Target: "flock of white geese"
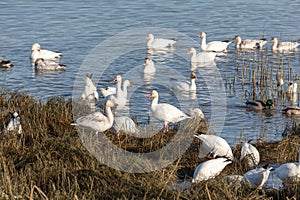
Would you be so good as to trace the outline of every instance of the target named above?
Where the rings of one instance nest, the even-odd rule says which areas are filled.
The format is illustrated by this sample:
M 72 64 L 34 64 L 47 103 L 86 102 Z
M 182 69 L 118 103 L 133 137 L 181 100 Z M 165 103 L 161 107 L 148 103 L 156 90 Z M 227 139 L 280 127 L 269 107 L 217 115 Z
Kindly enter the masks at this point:
M 100 89 L 102 95 L 105 99 L 100 101 L 98 91 L 90 76 L 86 76 L 84 89 L 80 98 L 90 101 L 98 101 L 97 105 L 101 105 L 105 107 L 105 115 L 101 112 L 97 111 L 77 119 L 73 124 L 96 131 L 103 132 L 113 127 L 118 131 L 133 132 L 138 130 L 135 124 L 129 117 L 123 116 L 115 117 L 114 115 L 124 107 L 127 102 L 127 88 L 130 87 L 130 80 L 124 80 L 122 89 L 122 77 L 119 75 L 115 76 L 116 87 L 106 87 Z M 249 166 L 255 168 L 242 175 L 237 175 L 227 176 L 226 179 L 233 181 L 246 182 L 253 186 L 262 188 L 266 184 L 274 188 L 281 188 L 286 181 L 296 178 L 300 178 L 300 147 L 299 150 L 299 163 L 286 163 L 276 167 L 272 166 L 265 167 L 258 167 L 260 159 L 258 150 L 249 142 L 243 142 L 241 150 L 241 160 L 246 160 Z M 220 174 L 225 167 L 234 161 L 234 157 L 231 148 L 223 138 L 215 135 L 202 135 L 196 135 L 194 136 L 202 141 L 201 149 L 205 154 L 211 156 L 210 160 L 200 163 L 194 172 L 192 182 L 195 183 L 213 178 Z M 148 96 L 152 99 L 151 108 L 151 112 L 153 116 L 164 123 L 164 132 L 169 132 L 168 124 L 182 121 L 190 117 L 179 109 L 172 105 L 167 103 L 159 103 L 159 92 L 153 89 Z M 191 63 L 206 62 L 210 62 L 214 60 L 216 55 L 215 52 L 226 52 L 228 45 L 233 41 L 215 41 L 207 43 L 205 33 L 201 32 L 199 36 L 202 40 L 201 47 L 201 52 L 197 54 L 196 50 L 192 47 L 189 51 L 191 58 Z M 37 69 L 56 70 L 64 69 L 64 66 L 52 61 L 61 57 L 61 53 L 46 50 L 42 50 L 39 44 L 34 44 L 32 47 L 31 60 Z M 262 48 L 268 41 L 259 39 L 255 40 L 246 39 L 242 40 L 240 36 L 236 36 L 232 39 L 236 44 L 236 49 L 253 49 Z M 170 39 L 156 39 L 151 33 L 146 37 L 147 41 L 147 49 L 162 49 L 172 47 L 177 41 Z M 271 38 L 272 51 L 291 51 L 297 49 L 299 42 L 278 42 L 277 38 Z M 195 80 L 197 75 L 192 71 L 189 83 L 184 82 L 174 83 L 171 89 L 182 91 L 195 91 L 196 87 Z M 247 102 L 247 105 L 255 110 L 260 110 L 268 108 L 274 105 L 271 99 L 266 102 L 252 100 Z M 144 73 L 155 73 L 156 69 L 152 60 L 146 57 L 144 65 Z M 20 119 L 17 113 L 13 113 L 11 121 L 7 127 L 7 131 L 13 130 L 14 124 L 18 125 L 20 131 Z M 284 110 L 290 114 L 300 114 L 300 109 L 296 107 L 289 107 Z

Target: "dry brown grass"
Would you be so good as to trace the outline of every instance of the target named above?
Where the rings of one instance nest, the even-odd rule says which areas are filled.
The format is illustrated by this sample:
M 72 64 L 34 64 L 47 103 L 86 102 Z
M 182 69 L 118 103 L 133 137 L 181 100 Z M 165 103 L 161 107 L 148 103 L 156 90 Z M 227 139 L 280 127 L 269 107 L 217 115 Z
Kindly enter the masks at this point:
M 248 169 L 239 160 L 240 146 L 235 147 L 233 151 L 236 157 L 236 161 L 225 168 L 221 175 L 211 180 L 195 184 L 188 188 L 169 189 L 180 179 L 191 179 L 194 170 L 203 159 L 198 158 L 199 140 L 195 139 L 187 151 L 176 161 L 165 168 L 151 172 L 138 174 L 121 172 L 100 164 L 84 147 L 75 128 L 69 124 L 73 121 L 72 112 L 72 101 L 59 98 L 54 98 L 44 102 L 37 101 L 32 97 L 26 94 L 2 91 L 0 95 L 1 112 L 0 119 L 2 126 L 0 138 L 0 197 L 10 199 L 16 198 L 23 199 L 275 199 L 300 198 L 299 186 L 293 185 L 283 190 L 266 192 L 244 186 L 239 189 L 229 187 L 222 177 L 231 174 L 244 174 Z M 298 160 L 298 148 L 300 144 L 300 136 L 294 135 L 282 141 L 271 143 L 259 143 L 255 144 L 261 155 L 261 163 L 271 163 L 276 162 L 281 163 Z M 151 138 L 140 139 L 123 135 L 119 137 L 109 132 L 105 133 L 117 146 L 130 151 L 148 152 L 161 148 L 174 138 L 176 132 L 172 131 L 167 134 L 161 132 Z M 5 125 L 9 119 L 8 111 L 16 111 L 20 114 L 24 131 L 21 135 L 5 133 Z M 198 132 L 206 132 L 207 128 L 205 123 L 201 122 Z

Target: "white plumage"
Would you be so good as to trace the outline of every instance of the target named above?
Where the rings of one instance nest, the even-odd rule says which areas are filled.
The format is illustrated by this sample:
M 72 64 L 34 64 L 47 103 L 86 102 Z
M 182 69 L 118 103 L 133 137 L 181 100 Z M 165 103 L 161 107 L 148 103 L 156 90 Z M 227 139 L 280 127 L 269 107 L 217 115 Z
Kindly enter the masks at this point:
M 175 91 L 196 91 L 197 87 L 196 86 L 196 73 L 194 72 L 192 72 L 190 78 L 190 82 L 188 82 L 172 81 L 171 86 L 172 84 L 172 89 Z
M 251 185 L 257 187 L 261 189 L 268 179 L 270 172 L 273 168 L 271 167 L 269 167 L 266 169 L 262 167 L 258 167 L 260 168 L 253 169 L 247 172 L 243 175 L 243 180 L 250 184 Z
M 176 43 L 176 41 L 172 39 L 165 39 L 159 38 L 155 39 L 153 34 L 148 34 L 146 38 L 146 40 L 148 40 L 147 44 L 147 48 L 152 49 L 162 49 L 166 48 L 171 47 Z
M 207 153 L 207 154 L 211 154 L 214 158 L 217 156 L 225 157 L 232 160 L 234 159 L 231 147 L 229 145 L 226 140 L 216 135 L 211 135 L 202 134 L 198 135 L 193 135 L 202 141 L 203 152 L 204 151 L 208 152 Z
M 157 91 L 155 90 L 153 90 L 150 95 L 149 98 L 152 98 L 151 111 L 152 115 L 159 120 L 164 122 L 164 132 L 168 132 L 168 123 L 173 123 L 181 121 L 186 119 L 190 117 L 174 106 L 169 104 L 165 103 L 158 104 L 158 100 L 159 96 Z
M 36 58 L 35 65 L 35 69 L 39 71 L 55 71 L 66 70 L 66 65 L 57 63 L 57 62 L 50 60 L 45 60 L 42 58 L 38 58 L 37 60 Z
M 41 49 L 41 48 L 40 44 L 36 43 L 32 45 L 31 60 L 32 63 L 34 64 L 36 60 L 36 59 L 41 58 L 45 60 L 52 60 L 60 58 L 61 54 L 60 52 L 55 52 L 47 50 L 45 50 Z
M 197 53 L 195 49 L 196 48 L 190 48 L 188 52 L 188 54 L 192 54 L 191 61 L 191 63 L 210 63 L 214 62 L 216 55 L 216 53 L 212 52 L 201 52 L 197 54 Z
M 251 167 L 257 166 L 260 160 L 260 156 L 258 150 L 251 144 L 250 143 L 251 140 L 247 142 L 243 142 L 241 150 L 241 156 L 240 160 L 242 160 L 246 159 L 247 163 L 248 161 L 248 166 Z
M 120 131 L 127 133 L 137 133 L 139 131 L 136 125 L 132 119 L 130 117 L 126 116 L 119 116 L 114 118 L 114 122 L 113 127 L 117 133 L 122 132 Z
M 288 94 L 298 93 L 297 92 L 297 87 L 298 89 L 297 84 L 296 82 L 291 82 L 290 84 L 289 82 L 288 91 L 287 90 Z
M 222 52 L 226 52 L 227 50 L 228 45 L 232 42 L 230 41 L 214 41 L 207 43 L 206 42 L 206 34 L 205 32 L 201 32 L 199 36 L 202 40 L 201 45 L 201 50 L 204 51 Z
M 296 162 L 292 162 L 283 164 L 279 166 L 279 167 L 275 169 L 273 173 L 284 182 L 290 179 L 292 180 L 297 178 L 298 180 L 300 177 L 300 148 L 299 146 L 298 157 L 298 163 Z
M 93 76 L 91 75 L 86 75 L 84 83 L 85 85 L 84 84 L 84 89 L 82 93 L 81 98 L 87 100 L 97 100 L 99 99 L 99 95 L 97 91 L 97 89 L 91 77 Z
M 144 71 L 142 71 L 146 74 L 152 74 L 156 72 L 156 69 L 154 64 L 152 60 L 148 58 L 146 58 L 144 64 Z
M 106 109 L 105 107 L 106 116 L 104 115 L 100 112 L 95 112 L 85 116 L 83 116 L 77 119 L 75 124 L 73 124 L 71 125 L 76 125 L 80 126 L 84 128 L 88 128 L 92 130 L 102 132 L 107 130 L 111 128 L 113 124 L 114 118 L 112 113 L 111 108 L 114 104 L 115 103 L 111 100 L 108 100 L 106 103 Z
M 271 43 L 273 43 L 272 48 L 273 51 L 288 51 L 297 49 L 297 47 L 298 47 L 300 43 L 298 42 L 281 42 L 279 43 L 277 38 L 275 37 L 274 37 L 271 39 Z
M 267 42 L 266 40 L 260 39 L 252 40 L 250 39 L 242 40 L 240 36 L 236 36 L 232 39 L 234 40 L 236 44 L 236 48 L 239 49 L 252 49 L 263 48 L 263 47 Z
M 12 113 L 9 114 L 11 114 L 11 118 L 8 124 L 7 123 L 6 131 L 8 132 L 12 131 L 16 131 L 19 135 L 20 134 L 22 133 L 22 129 L 20 117 L 18 113 L 16 112 Z
M 228 158 L 216 158 L 218 159 L 214 159 L 203 162 L 198 165 L 194 172 L 193 176 L 192 183 L 195 183 L 210 179 L 214 178 L 221 173 L 224 168 L 229 164 L 233 162 L 232 161 L 227 159 Z

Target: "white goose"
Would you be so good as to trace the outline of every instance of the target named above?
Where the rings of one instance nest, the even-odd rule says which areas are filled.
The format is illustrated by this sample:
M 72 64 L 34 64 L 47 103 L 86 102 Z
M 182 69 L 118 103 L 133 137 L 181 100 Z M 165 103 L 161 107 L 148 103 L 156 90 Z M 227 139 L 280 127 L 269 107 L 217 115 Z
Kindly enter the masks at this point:
M 92 80 L 92 74 L 90 75 L 86 75 L 85 80 L 85 84 L 84 89 L 81 96 L 81 99 L 90 100 L 97 100 L 99 99 L 99 95 L 97 91 L 97 89 L 93 81 Z
M 275 169 L 273 173 L 284 182 L 290 179 L 300 178 L 300 148 L 299 146 L 298 155 L 298 164 L 297 162 L 293 162 L 287 163 L 281 165 L 277 168 Z
M 158 104 L 158 100 L 159 96 L 157 91 L 155 90 L 153 90 L 150 94 L 149 98 L 153 99 L 152 101 L 151 108 L 151 112 L 153 116 L 159 120 L 164 122 L 164 132 L 168 132 L 168 123 L 173 123 L 181 121 L 186 119 L 190 117 L 174 106 L 169 104 L 165 103 Z
M 117 87 L 109 87 L 109 86 L 105 88 L 100 88 L 101 93 L 103 97 L 107 97 L 107 96 L 116 94 L 125 98 L 127 98 L 127 90 L 131 85 L 130 81 L 129 80 L 125 80 L 123 83 L 123 89 L 121 89 L 122 79 L 120 75 L 117 75 L 114 79 L 117 85 Z
M 255 40 L 245 39 L 247 40 L 242 40 L 240 36 L 236 35 L 233 39 L 234 40 L 236 44 L 236 48 L 239 49 L 256 49 L 258 48 L 262 49 L 263 47 L 267 42 L 267 41 L 263 39 Z
M 251 143 L 250 145 L 251 140 L 247 141 L 249 142 L 243 142 L 241 150 L 241 156 L 240 160 L 242 160 L 247 159 L 249 167 L 252 167 L 257 166 L 260 160 L 260 155 L 256 147 L 254 147 Z
M 298 47 L 300 43 L 298 42 L 281 42 L 279 43 L 277 38 L 275 37 L 274 37 L 271 39 L 271 43 L 273 43 L 272 48 L 273 51 L 288 51 L 297 49 L 297 47 Z
M 35 69 L 39 71 L 61 71 L 66 70 L 66 65 L 62 64 L 60 64 L 51 60 L 45 60 L 42 58 L 37 58 L 35 62 Z
M 72 125 L 77 125 L 82 127 L 91 129 L 95 131 L 103 132 L 111 128 L 113 124 L 114 118 L 111 109 L 112 106 L 114 106 L 114 102 L 112 100 L 108 100 L 106 103 L 106 109 L 105 107 L 106 112 L 106 116 L 104 115 L 100 112 L 95 112 L 85 116 L 83 116 L 77 119 Z
M 222 52 L 226 52 L 227 50 L 228 45 L 232 42 L 230 41 L 215 41 L 207 43 L 206 42 L 206 34 L 205 32 L 201 32 L 199 36 L 202 40 L 201 45 L 201 50 L 204 51 Z
M 296 82 L 293 82 L 289 83 L 288 89 L 287 93 L 288 91 L 288 95 L 289 94 L 297 93 L 297 83 Z
M 194 72 L 192 72 L 190 78 L 190 82 L 174 82 L 170 83 L 172 84 L 172 89 L 175 91 L 196 91 L 197 87 L 196 89 L 196 73 Z
M 142 71 L 146 74 L 152 74 L 156 72 L 156 69 L 154 64 L 152 60 L 148 58 L 145 58 L 144 67 L 144 71 Z
M 108 95 L 116 94 L 116 87 L 111 87 L 107 86 L 106 88 L 100 88 L 100 91 L 103 97 L 110 96 Z
M 165 39 L 159 38 L 155 39 L 153 34 L 148 34 L 146 38 L 146 40 L 148 40 L 147 44 L 147 48 L 152 49 L 162 49 L 166 48 L 171 47 L 176 43 L 176 41 L 172 39 Z
M 126 116 L 119 116 L 114 118 L 114 122 L 113 127 L 117 133 L 122 132 L 120 131 L 127 133 L 137 133 L 138 131 L 138 129 L 136 125 L 132 119 L 130 117 Z
M 263 185 L 265 184 L 268 179 L 270 172 L 273 168 L 274 167 L 269 167 L 266 169 L 262 167 L 258 167 L 260 168 L 253 169 L 247 172 L 243 175 L 243 180 L 248 183 L 252 186 L 259 187 L 257 188 L 262 189 Z
M 45 50 L 41 49 L 41 48 L 40 44 L 36 43 L 32 45 L 31 60 L 32 63 L 35 63 L 36 59 L 41 58 L 43 58 L 45 60 L 54 60 L 60 58 L 61 54 L 60 52 L 55 52 L 47 50 Z
M 216 53 L 212 52 L 201 52 L 197 54 L 197 53 L 195 49 L 196 48 L 190 48 L 188 52 L 188 54 L 192 54 L 191 61 L 191 63 L 210 63 L 214 62 L 216 55 Z
M 193 135 L 202 141 L 202 145 L 201 145 L 206 153 L 207 154 L 212 155 L 213 158 L 218 157 L 216 156 L 225 157 L 229 159 L 232 160 L 234 159 L 231 147 L 229 145 L 226 140 L 216 135 L 211 135 L 202 134 L 198 135 Z
M 203 162 L 198 165 L 194 172 L 193 176 L 192 183 L 197 183 L 206 180 L 214 178 L 221 173 L 224 168 L 229 164 L 233 162 L 232 161 L 227 159 L 228 158 L 216 158 L 218 159 L 214 159 Z
M 22 133 L 22 129 L 20 117 L 18 113 L 16 112 L 12 113 L 9 114 L 11 114 L 11 118 L 8 124 L 7 123 L 6 131 L 8 132 L 13 131 L 17 131 L 18 134 L 21 134 Z

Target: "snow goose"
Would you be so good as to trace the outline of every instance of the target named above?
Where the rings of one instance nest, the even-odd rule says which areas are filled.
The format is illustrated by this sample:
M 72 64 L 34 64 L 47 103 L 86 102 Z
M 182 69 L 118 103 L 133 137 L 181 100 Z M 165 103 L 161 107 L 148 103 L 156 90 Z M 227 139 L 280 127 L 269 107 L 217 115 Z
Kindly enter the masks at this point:
M 248 162 L 248 166 L 251 167 L 257 166 L 260 160 L 260 156 L 258 150 L 251 144 L 249 143 L 253 140 L 249 140 L 248 142 L 243 142 L 241 150 L 241 156 L 240 160 L 242 160 L 246 159 Z
M 196 48 L 190 48 L 188 52 L 188 54 L 192 54 L 191 61 L 191 63 L 210 63 L 214 62 L 216 55 L 216 53 L 212 52 L 201 52 L 197 54 L 197 53 L 195 49 Z
M 116 95 L 120 97 L 121 96 L 127 98 L 127 90 L 131 85 L 130 81 L 129 80 L 125 80 L 123 83 L 123 90 L 122 87 L 122 77 L 119 75 L 117 75 L 114 79 L 114 80 L 116 83 L 116 87 L 111 87 L 107 86 L 106 88 L 100 88 L 101 93 L 103 97 L 107 97 L 107 96 L 116 94 Z
M 35 65 L 35 69 L 41 71 L 59 71 L 64 70 L 66 69 L 66 65 L 62 64 L 60 64 L 56 62 L 49 60 L 45 60 L 42 58 L 38 58 L 37 60 L 36 58 Z
M 90 100 L 97 100 L 99 99 L 99 95 L 97 91 L 97 89 L 92 79 L 92 75 L 86 75 L 84 83 L 85 83 L 84 89 L 81 96 L 81 99 Z
M 215 41 L 207 43 L 206 42 L 206 34 L 205 32 L 201 32 L 199 36 L 202 40 L 201 45 L 201 50 L 204 51 L 222 52 L 226 52 L 227 50 L 228 45 L 232 42 L 230 41 L 225 40 L 223 41 Z
M 274 37 L 271 39 L 271 43 L 273 43 L 272 48 L 273 51 L 288 51 L 297 49 L 297 47 L 298 47 L 300 43 L 298 42 L 281 42 L 279 43 L 277 38 L 275 37 Z
M 154 117 L 159 120 L 164 122 L 164 132 L 168 132 L 168 123 L 173 123 L 181 121 L 186 119 L 190 117 L 174 106 L 166 103 L 162 103 L 158 104 L 158 100 L 159 96 L 157 91 L 155 90 L 153 90 L 150 94 L 149 98 L 152 99 L 151 108 L 151 112 Z
M 193 176 L 192 183 L 196 183 L 210 179 L 214 178 L 221 173 L 224 168 L 229 164 L 233 162 L 232 161 L 227 159 L 228 158 L 218 158 L 210 160 L 200 163 L 195 170 Z
M 300 148 L 299 146 L 298 155 L 298 164 L 297 162 L 293 162 L 287 163 L 281 165 L 277 168 L 275 169 L 273 173 L 284 182 L 285 182 L 289 180 L 298 179 L 300 178 Z
M 41 48 L 40 44 L 36 43 L 32 45 L 31 60 L 32 63 L 35 63 L 36 59 L 41 58 L 45 59 L 46 60 L 54 60 L 60 58 L 61 54 L 60 52 L 55 52 L 47 50 L 45 50 L 41 49 Z
M 114 118 L 114 122 L 113 126 L 114 130 L 118 133 L 122 131 L 123 132 L 132 134 L 133 133 L 137 133 L 138 131 L 138 129 L 136 125 L 132 119 L 130 117 L 126 116 L 119 116 Z
M 103 97 L 110 96 L 108 95 L 116 94 L 116 87 L 111 87 L 107 86 L 106 88 L 100 88 L 100 91 Z
M 114 106 L 114 102 L 112 100 L 108 100 L 106 103 L 105 112 L 106 112 L 106 116 L 104 115 L 100 112 L 94 112 L 88 115 L 78 118 L 72 125 L 76 125 L 80 126 L 84 128 L 88 128 L 92 130 L 102 132 L 107 130 L 111 128 L 113 124 L 114 118 L 111 109 L 112 106 Z
M 280 87 L 284 85 L 284 81 L 283 76 L 282 74 L 276 73 L 276 77 L 277 87 Z
M 156 69 L 154 64 L 152 60 L 148 58 L 145 58 L 144 66 L 144 70 L 143 72 L 147 74 L 151 74 L 155 73 Z
M 19 135 L 20 134 L 22 133 L 22 129 L 20 117 L 18 113 L 16 112 L 12 113 L 9 114 L 11 114 L 11 118 L 8 124 L 7 123 L 6 131 L 8 132 L 12 131 L 16 131 Z
M 0 68 L 10 68 L 14 66 L 10 60 L 8 60 L 0 59 Z
M 246 103 L 247 108 L 251 109 L 252 110 L 257 111 L 266 109 L 275 108 L 275 106 L 272 100 L 270 99 L 269 98 L 266 102 L 266 103 L 260 100 L 247 100 Z
M 148 40 L 147 44 L 147 48 L 152 49 L 162 49 L 166 48 L 171 47 L 176 43 L 176 41 L 172 39 L 165 39 L 159 38 L 155 39 L 153 34 L 148 34 L 146 38 L 146 40 Z
M 196 91 L 197 87 L 196 89 L 196 82 L 195 84 L 196 78 L 196 73 L 194 72 L 192 72 L 190 78 L 190 82 L 184 82 L 172 81 L 172 89 L 175 91 Z
M 249 40 L 251 39 L 242 40 L 240 36 L 239 37 L 238 35 L 233 38 L 234 42 L 235 40 L 236 45 L 236 49 L 254 49 L 258 48 L 262 49 L 263 47 L 267 42 L 267 41 L 263 39 L 257 40 Z
M 194 135 L 194 137 L 196 137 L 201 140 L 201 146 L 206 153 L 207 154 L 211 155 L 214 158 L 218 157 L 217 156 L 221 157 L 225 157 L 231 160 L 233 160 L 234 159 L 231 147 L 229 145 L 226 140 L 221 137 L 216 135 L 211 135 L 201 134 L 199 135 Z
M 262 167 L 258 167 L 260 168 L 253 169 L 247 172 L 243 175 L 243 180 L 247 183 L 248 183 L 252 186 L 259 187 L 257 188 L 262 189 L 263 185 L 265 184 L 268 179 L 270 172 L 273 168 L 274 167 L 269 167 L 266 169 Z

